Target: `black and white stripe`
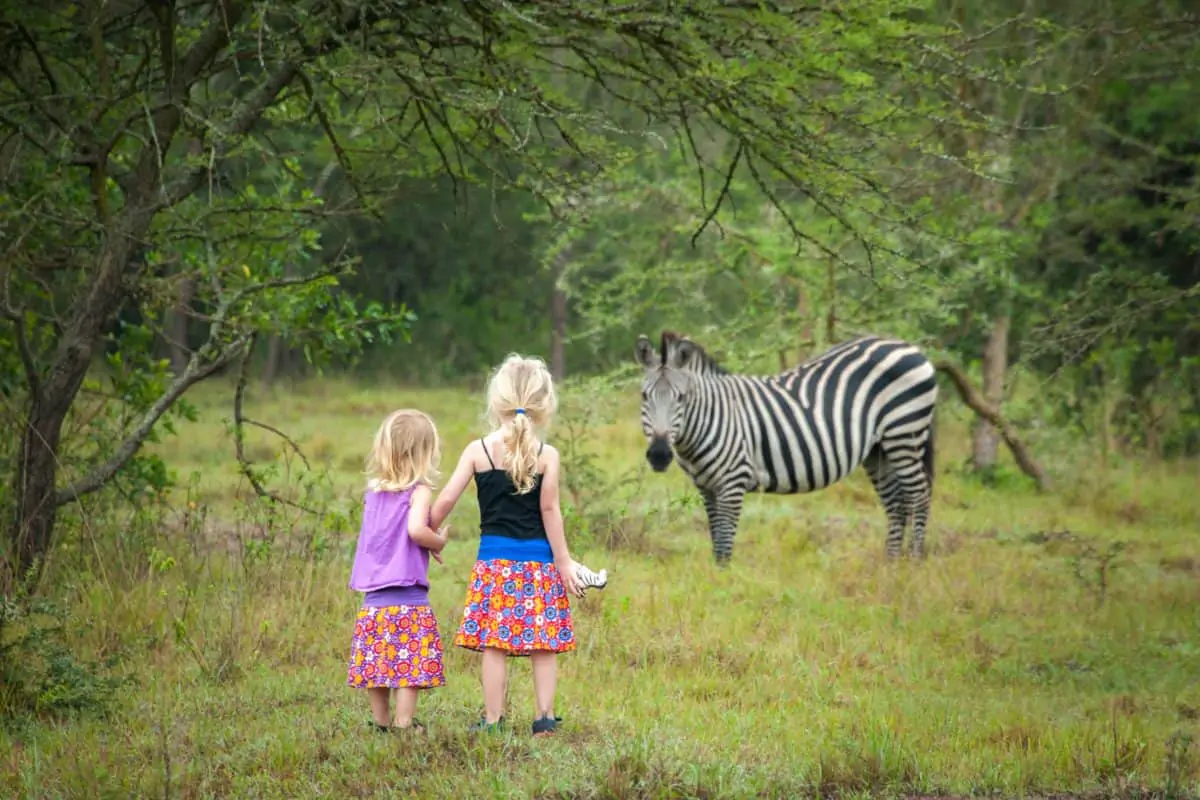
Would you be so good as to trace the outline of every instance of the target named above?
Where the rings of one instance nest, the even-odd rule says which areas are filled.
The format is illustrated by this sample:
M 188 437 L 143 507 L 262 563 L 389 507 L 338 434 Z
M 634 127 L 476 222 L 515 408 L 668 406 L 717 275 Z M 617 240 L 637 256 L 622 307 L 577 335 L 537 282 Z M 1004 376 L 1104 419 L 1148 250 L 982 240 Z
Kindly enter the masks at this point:
M 896 339 L 865 337 L 842 343 L 790 371 L 767 378 L 727 373 L 692 340 L 665 332 L 657 350 L 645 335 L 638 339 L 637 356 L 645 371 L 640 422 L 650 444 L 646 456 L 654 470 L 665 471 L 674 456 L 703 495 L 715 557 L 720 563 L 729 560 L 746 491 L 786 494 L 809 492 L 831 486 L 862 464 L 867 471 L 887 515 L 887 554 L 898 556 L 906 529 L 912 523 L 912 555 L 922 557 L 933 482 L 934 414 L 937 392 L 934 367 L 916 346 Z

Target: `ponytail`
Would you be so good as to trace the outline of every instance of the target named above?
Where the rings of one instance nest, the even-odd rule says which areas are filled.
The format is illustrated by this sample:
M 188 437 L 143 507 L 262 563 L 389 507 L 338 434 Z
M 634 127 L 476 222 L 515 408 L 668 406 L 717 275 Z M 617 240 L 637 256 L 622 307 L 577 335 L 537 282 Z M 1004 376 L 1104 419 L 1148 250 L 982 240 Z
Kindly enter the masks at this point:
M 541 443 L 538 432 L 548 425 L 557 408 L 557 400 L 552 378 L 543 361 L 513 354 L 509 356 L 493 373 L 488 389 L 488 419 L 500 431 L 507 458 L 506 470 L 519 494 L 528 494 L 535 486 Z
M 508 464 L 506 469 L 519 494 L 526 494 L 535 487 L 539 450 L 539 442 L 533 424 L 521 408 L 504 428 L 502 439 L 507 455 Z

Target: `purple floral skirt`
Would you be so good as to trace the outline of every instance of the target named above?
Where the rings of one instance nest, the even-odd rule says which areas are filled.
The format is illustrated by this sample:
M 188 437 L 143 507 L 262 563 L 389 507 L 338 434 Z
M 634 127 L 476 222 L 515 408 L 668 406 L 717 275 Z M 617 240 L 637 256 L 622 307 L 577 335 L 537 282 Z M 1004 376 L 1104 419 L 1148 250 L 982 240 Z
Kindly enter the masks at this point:
M 348 670 L 348 685 L 355 688 L 431 688 L 444 685 L 443 650 L 436 619 L 429 605 L 402 605 L 379 607 L 364 605 L 357 613 Z

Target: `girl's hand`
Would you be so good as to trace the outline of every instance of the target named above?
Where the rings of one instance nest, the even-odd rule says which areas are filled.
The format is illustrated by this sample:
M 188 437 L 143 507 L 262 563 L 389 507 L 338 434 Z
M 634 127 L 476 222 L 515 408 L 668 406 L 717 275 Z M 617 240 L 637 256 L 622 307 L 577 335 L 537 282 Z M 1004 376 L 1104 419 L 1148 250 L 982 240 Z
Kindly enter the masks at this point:
M 445 525 L 436 531 L 437 535 L 441 538 L 444 544 L 448 539 L 448 535 L 450 527 L 449 525 Z M 432 556 L 439 564 L 444 564 L 440 551 L 429 550 Z
M 559 572 L 567 594 L 576 597 L 582 597 L 584 593 L 583 585 L 579 582 L 576 574 L 573 560 L 569 560 L 561 563 L 555 563 Z

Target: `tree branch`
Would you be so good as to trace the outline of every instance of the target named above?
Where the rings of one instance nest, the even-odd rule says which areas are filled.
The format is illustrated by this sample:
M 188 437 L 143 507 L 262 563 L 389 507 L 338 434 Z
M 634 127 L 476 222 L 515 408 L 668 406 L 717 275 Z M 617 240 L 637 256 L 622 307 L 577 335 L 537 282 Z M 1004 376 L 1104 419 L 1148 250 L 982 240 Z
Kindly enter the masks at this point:
M 253 465 L 246 457 L 244 443 L 244 428 L 246 424 L 254 424 L 268 429 L 284 438 L 297 452 L 307 467 L 308 463 L 297 445 L 288 437 L 277 430 L 246 419 L 243 411 L 245 390 L 248 382 L 249 363 L 252 345 L 242 355 L 234 397 L 234 427 L 235 455 L 240 471 L 250 484 L 258 497 L 296 508 L 309 513 L 316 513 L 312 509 L 281 496 L 265 487 L 255 473 Z
M 1039 491 L 1048 491 L 1051 487 L 1050 478 L 1034 458 L 1011 425 L 974 389 L 963 370 L 953 363 L 943 360 L 934 364 L 936 370 L 948 376 L 956 388 L 963 402 L 979 416 L 994 426 L 1000 433 L 1022 472 L 1033 479 Z
M 226 142 L 215 145 L 210 163 L 222 157 L 237 138 L 245 135 L 258 121 L 268 108 L 272 106 L 280 92 L 297 76 L 299 70 L 296 64 L 289 62 L 280 67 L 246 104 L 227 131 L 222 132 Z M 195 168 L 166 188 L 156 210 L 175 206 L 193 194 L 200 186 L 209 167 L 205 165 Z
M 739 138 L 734 155 L 725 176 L 724 182 L 712 207 L 706 214 L 700 225 L 691 237 L 691 243 L 694 248 L 698 238 L 714 219 L 719 211 L 723 202 L 728 195 L 737 168 L 744 152 L 744 142 Z M 688 130 L 688 138 L 691 139 L 691 134 Z
M 372 205 L 363 191 L 353 169 L 346 151 L 339 140 L 331 122 L 314 90 L 312 83 L 302 71 L 297 71 L 297 75 L 309 99 L 313 110 L 326 137 L 333 149 L 337 161 L 364 209 L 370 209 Z
M 6 268 L 4 292 L 5 296 L 3 305 L 0 309 L 0 313 L 13 324 L 16 344 L 25 374 L 27 384 L 31 395 L 37 395 L 40 391 L 40 380 L 36 363 L 26 334 L 23 314 L 11 307 L 9 295 L 8 277 Z
M 74 501 L 85 495 L 100 489 L 138 452 L 155 425 L 165 412 L 192 386 L 210 377 L 242 354 L 252 336 L 246 335 L 237 339 L 216 358 L 207 364 L 201 364 L 201 352 L 193 355 L 187 367 L 143 415 L 138 424 L 117 449 L 110 459 L 86 477 L 55 492 L 55 505 L 60 506 Z

